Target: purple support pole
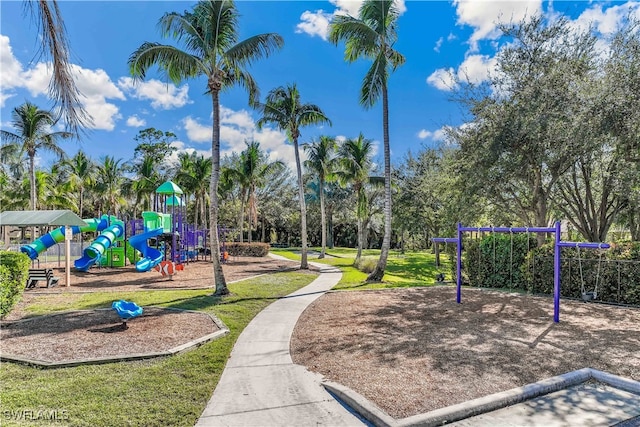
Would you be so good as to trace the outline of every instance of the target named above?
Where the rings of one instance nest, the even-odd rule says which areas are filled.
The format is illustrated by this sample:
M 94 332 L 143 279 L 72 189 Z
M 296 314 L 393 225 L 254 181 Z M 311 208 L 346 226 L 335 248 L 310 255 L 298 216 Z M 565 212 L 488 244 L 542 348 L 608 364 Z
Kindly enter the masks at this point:
M 457 238 L 456 265 L 457 277 L 456 281 L 457 285 L 457 295 L 456 297 L 457 303 L 461 303 L 461 287 L 462 283 L 461 270 L 461 265 L 462 243 L 462 230 L 461 223 L 457 223 Z
M 559 220 L 555 224 L 555 235 L 554 258 L 554 322 L 559 324 L 560 304 L 560 281 L 561 259 L 561 248 L 560 244 L 561 236 L 561 226 Z

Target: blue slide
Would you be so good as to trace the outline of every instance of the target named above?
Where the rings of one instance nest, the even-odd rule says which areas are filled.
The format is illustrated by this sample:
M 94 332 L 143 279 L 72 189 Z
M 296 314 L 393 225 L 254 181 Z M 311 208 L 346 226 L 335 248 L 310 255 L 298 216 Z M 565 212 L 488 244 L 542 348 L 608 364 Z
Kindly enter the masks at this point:
M 163 260 L 163 254 L 158 250 L 148 246 L 147 241 L 150 238 L 163 234 L 164 228 L 156 228 L 158 229 L 151 230 L 144 233 L 133 236 L 129 239 L 129 244 L 141 253 L 143 258 L 136 263 L 136 270 L 140 272 L 146 272 L 153 268 Z
M 84 249 L 83 256 L 75 261 L 74 264 L 76 270 L 83 271 L 87 271 L 101 256 L 113 243 L 116 239 L 122 235 L 124 231 L 123 227 L 119 224 L 115 224 L 106 228 L 91 244 L 91 245 Z

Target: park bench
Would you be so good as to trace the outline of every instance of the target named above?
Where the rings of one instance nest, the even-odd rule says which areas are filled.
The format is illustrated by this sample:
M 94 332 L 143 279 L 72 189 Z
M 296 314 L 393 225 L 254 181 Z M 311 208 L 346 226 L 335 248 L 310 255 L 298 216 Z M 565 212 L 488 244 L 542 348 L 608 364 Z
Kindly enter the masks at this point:
M 30 289 L 35 287 L 38 281 L 46 281 L 46 288 L 52 287 L 57 285 L 59 281 L 59 278 L 53 276 L 53 270 L 49 268 L 47 269 L 29 269 L 29 272 L 26 285 L 26 289 Z

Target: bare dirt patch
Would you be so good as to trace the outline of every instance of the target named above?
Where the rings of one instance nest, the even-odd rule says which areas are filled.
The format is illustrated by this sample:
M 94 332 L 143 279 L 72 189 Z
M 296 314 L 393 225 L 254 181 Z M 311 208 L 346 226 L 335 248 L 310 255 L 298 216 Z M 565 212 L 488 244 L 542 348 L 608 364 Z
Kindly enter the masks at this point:
M 8 356 L 48 362 L 68 362 L 86 359 L 117 357 L 163 352 L 221 330 L 208 314 L 154 307 L 145 307 L 142 315 L 129 321 L 127 330 L 123 329 L 121 320 L 115 312 L 109 309 L 73 311 L 44 316 L 40 316 L 23 321 L 5 322 L 0 330 L 0 338 L 3 356 Z
M 291 342 L 292 357 L 295 362 L 353 389 L 372 401 L 396 418 L 403 418 L 527 384 L 584 367 L 590 367 L 640 381 L 640 310 L 572 301 L 561 301 L 561 323 L 552 323 L 553 301 L 549 298 L 467 289 L 463 290 L 463 305 L 455 304 L 455 288 L 437 287 L 377 291 L 341 292 L 329 293 L 320 298 L 305 311 L 297 323 Z
M 50 267 L 54 269 L 54 275 L 60 278 L 60 284 L 53 288 L 38 287 L 33 291 L 44 292 L 105 291 L 115 290 L 123 291 L 169 289 L 198 289 L 214 287 L 212 262 L 208 261 L 195 261 L 184 265 L 184 270 L 178 272 L 171 277 L 164 277 L 155 269 L 145 272 L 137 272 L 132 264 L 121 268 L 95 267 L 86 272 L 75 271 L 72 266 L 71 279 L 71 286 L 66 287 L 64 264 L 60 267 L 57 263 L 40 263 L 40 268 Z M 232 257 L 230 261 L 222 266 L 227 282 L 231 282 L 262 274 L 287 270 L 298 267 L 300 262 L 283 260 L 276 260 L 270 257 Z M 44 282 L 39 282 L 39 286 L 44 286 Z M 32 292 L 26 289 L 25 294 Z

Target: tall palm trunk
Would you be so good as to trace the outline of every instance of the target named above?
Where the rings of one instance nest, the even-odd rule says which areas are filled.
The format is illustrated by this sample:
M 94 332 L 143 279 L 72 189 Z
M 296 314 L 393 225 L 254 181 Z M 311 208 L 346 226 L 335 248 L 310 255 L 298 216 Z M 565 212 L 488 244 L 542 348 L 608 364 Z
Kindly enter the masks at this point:
M 321 252 L 318 258 L 321 259 L 325 258 L 326 246 L 327 239 L 326 218 L 325 206 L 324 193 L 324 179 L 320 178 L 319 182 L 320 186 L 320 199 L 321 221 Z
M 210 213 L 210 240 L 215 286 L 215 291 L 214 295 L 218 296 L 229 294 L 222 268 L 220 260 L 220 245 L 218 231 L 218 216 L 219 206 L 217 194 L 219 180 L 220 164 L 220 141 L 219 122 L 220 118 L 219 97 L 219 90 L 213 87 L 213 82 L 209 82 L 212 95 L 213 109 L 212 153 L 212 169 L 210 191 L 211 198 Z
M 388 100 L 387 85 L 385 80 L 382 89 L 383 115 L 383 132 L 384 154 L 385 197 L 384 210 L 384 235 L 381 250 L 380 258 L 373 272 L 367 277 L 367 281 L 372 282 L 381 282 L 386 268 L 390 248 L 391 230 L 391 186 L 390 163 L 390 147 L 389 136 L 388 113 Z
M 34 158 L 36 153 L 33 154 L 29 153 L 29 164 L 30 186 L 30 210 L 36 210 L 36 181 L 35 166 L 35 162 Z
M 36 210 L 36 185 L 35 166 L 35 162 L 34 158 L 36 153 L 29 153 L 29 163 L 30 185 L 30 210 Z M 36 228 L 31 226 L 31 239 L 34 240 L 36 236 Z
M 241 191 L 241 205 L 239 221 L 238 225 L 239 233 L 239 242 L 242 243 L 244 238 L 243 235 L 244 216 L 245 210 L 245 204 L 246 192 L 244 186 Z
M 304 196 L 304 187 L 302 177 L 302 169 L 300 159 L 297 135 L 294 135 L 293 140 L 296 164 L 298 184 L 301 219 L 301 239 L 302 243 L 301 252 L 301 262 L 300 269 L 308 269 L 307 252 L 307 234 L 306 211 L 306 206 Z
M 82 219 L 83 213 L 83 198 L 84 188 L 82 187 L 80 187 L 79 194 L 79 215 Z

